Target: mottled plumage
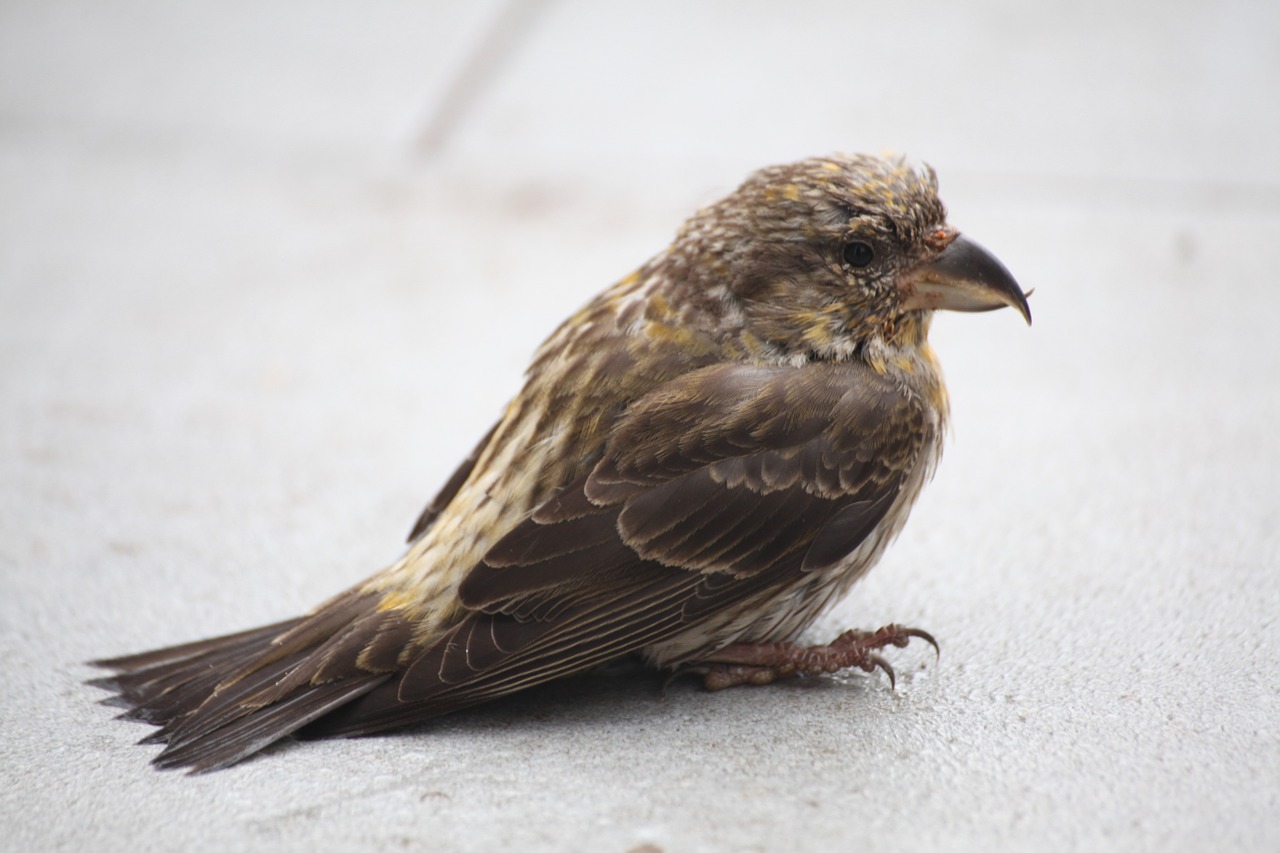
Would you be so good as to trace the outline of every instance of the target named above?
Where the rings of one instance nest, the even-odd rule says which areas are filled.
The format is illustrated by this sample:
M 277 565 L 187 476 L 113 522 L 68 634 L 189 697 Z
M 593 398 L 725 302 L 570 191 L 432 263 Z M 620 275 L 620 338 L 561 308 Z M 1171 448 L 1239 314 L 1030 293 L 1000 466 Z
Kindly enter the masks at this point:
M 948 407 L 941 374 L 926 339 L 932 309 L 984 310 L 1011 304 L 1030 321 L 1025 296 L 997 260 L 947 225 L 932 172 L 873 157 L 832 156 L 759 171 L 730 196 L 691 217 L 669 248 L 593 300 L 552 334 L 535 355 L 522 391 L 419 517 L 401 560 L 303 617 L 235 635 L 98 663 L 118 673 L 102 680 L 130 716 L 161 726 L 147 740 L 168 744 L 155 763 L 204 770 L 228 765 L 291 733 L 318 736 L 366 734 L 452 711 L 634 653 L 656 667 L 699 671 L 711 688 L 852 666 L 889 668 L 874 651 L 927 633 L 891 626 L 873 634 L 851 632 L 827 647 L 803 650 L 790 642 L 871 567 L 900 529 L 939 456 Z

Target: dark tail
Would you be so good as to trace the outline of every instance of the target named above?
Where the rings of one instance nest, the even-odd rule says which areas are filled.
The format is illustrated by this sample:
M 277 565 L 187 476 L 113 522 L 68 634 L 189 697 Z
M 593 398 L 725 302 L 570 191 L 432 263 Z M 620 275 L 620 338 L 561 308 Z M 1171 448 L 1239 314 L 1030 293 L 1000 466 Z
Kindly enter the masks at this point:
M 397 667 L 395 657 L 407 639 L 407 627 L 398 617 L 377 611 L 369 597 L 350 593 L 329 603 L 314 614 L 234 634 L 132 655 L 91 662 L 116 674 L 88 682 L 116 694 L 102 703 L 124 708 L 121 718 L 139 720 L 160 727 L 140 742 L 167 744 L 152 762 L 160 768 L 189 768 L 193 773 L 214 770 L 236 763 L 384 683 Z

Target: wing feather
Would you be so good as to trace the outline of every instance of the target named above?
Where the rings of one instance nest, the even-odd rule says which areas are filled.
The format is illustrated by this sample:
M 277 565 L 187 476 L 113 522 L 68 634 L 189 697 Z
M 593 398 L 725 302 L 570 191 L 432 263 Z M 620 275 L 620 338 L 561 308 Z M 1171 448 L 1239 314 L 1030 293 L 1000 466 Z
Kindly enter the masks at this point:
M 669 383 L 632 406 L 615 427 L 602 459 L 588 476 L 568 486 L 500 539 L 459 586 L 459 598 L 473 612 L 408 666 L 399 680 L 385 684 L 308 729 L 312 734 L 362 734 L 460 708 L 583 669 L 676 637 L 714 614 L 763 596 L 808 572 L 826 568 L 853 551 L 882 520 L 918 458 L 921 435 L 898 429 L 918 407 L 894 385 L 863 366 L 850 364 L 796 369 L 716 365 Z
M 567 485 L 502 536 L 456 587 L 462 614 L 441 632 L 419 637 L 416 624 L 398 608 L 382 609 L 380 594 L 349 592 L 304 618 L 210 641 L 100 663 L 119 672 L 98 684 L 119 691 L 130 715 L 162 726 L 150 739 L 168 744 L 156 763 L 205 770 L 233 763 L 286 735 L 324 736 L 364 734 L 446 713 L 698 632 L 701 623 L 739 608 L 755 608 L 786 586 L 837 563 L 856 548 L 883 519 L 922 456 L 921 404 L 859 362 L 794 368 L 715 364 L 667 381 L 619 415 L 592 471 Z M 428 529 L 472 472 L 493 436 L 490 432 L 421 515 L 410 539 Z

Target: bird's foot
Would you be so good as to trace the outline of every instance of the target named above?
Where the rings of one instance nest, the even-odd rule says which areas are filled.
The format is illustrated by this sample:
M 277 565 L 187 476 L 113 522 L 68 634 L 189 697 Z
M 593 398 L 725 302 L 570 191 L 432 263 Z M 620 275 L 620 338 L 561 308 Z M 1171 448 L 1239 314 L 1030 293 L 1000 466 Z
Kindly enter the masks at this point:
M 717 690 L 744 684 L 761 685 L 780 679 L 804 675 L 830 674 L 845 669 L 858 668 L 870 673 L 880 668 L 890 678 L 891 686 L 896 685 L 895 672 L 885 659 L 875 652 L 889 646 L 904 648 L 913 636 L 929 643 L 938 652 L 938 644 L 927 631 L 891 624 L 874 631 L 848 630 L 828 644 L 808 647 L 789 642 L 766 644 L 733 644 L 719 650 L 688 670 L 702 674 L 706 689 Z

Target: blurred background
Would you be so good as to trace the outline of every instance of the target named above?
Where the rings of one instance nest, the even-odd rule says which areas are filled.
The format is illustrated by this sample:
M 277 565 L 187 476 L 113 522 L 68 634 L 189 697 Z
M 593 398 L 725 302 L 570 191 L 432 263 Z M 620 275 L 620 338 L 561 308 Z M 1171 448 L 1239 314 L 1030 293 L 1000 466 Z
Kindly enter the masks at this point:
M 1280 5 L 1270 2 L 648 2 L 87 2 L 5 2 L 0 4 L 0 662 L 8 686 L 0 703 L 0 826 L 23 849 L 95 846 L 333 848 L 712 850 L 955 848 L 1274 849 L 1280 844 L 1280 581 L 1278 288 L 1271 257 L 1280 241 Z M 901 620 L 935 632 L 944 655 L 902 652 L 897 693 L 875 678 L 711 696 L 679 686 L 660 704 L 650 683 L 585 683 L 430 726 L 410 736 L 285 748 L 236 770 L 192 780 L 150 772 L 137 728 L 109 721 L 78 662 L 291 617 L 393 560 L 418 510 L 516 391 L 529 354 L 566 314 L 664 246 L 683 218 L 762 166 L 835 151 L 898 152 L 936 167 L 953 223 L 994 251 L 1034 294 L 1032 330 L 1010 313 L 939 317 L 933 334 L 952 388 L 954 437 L 937 479 L 885 563 L 813 633 Z

